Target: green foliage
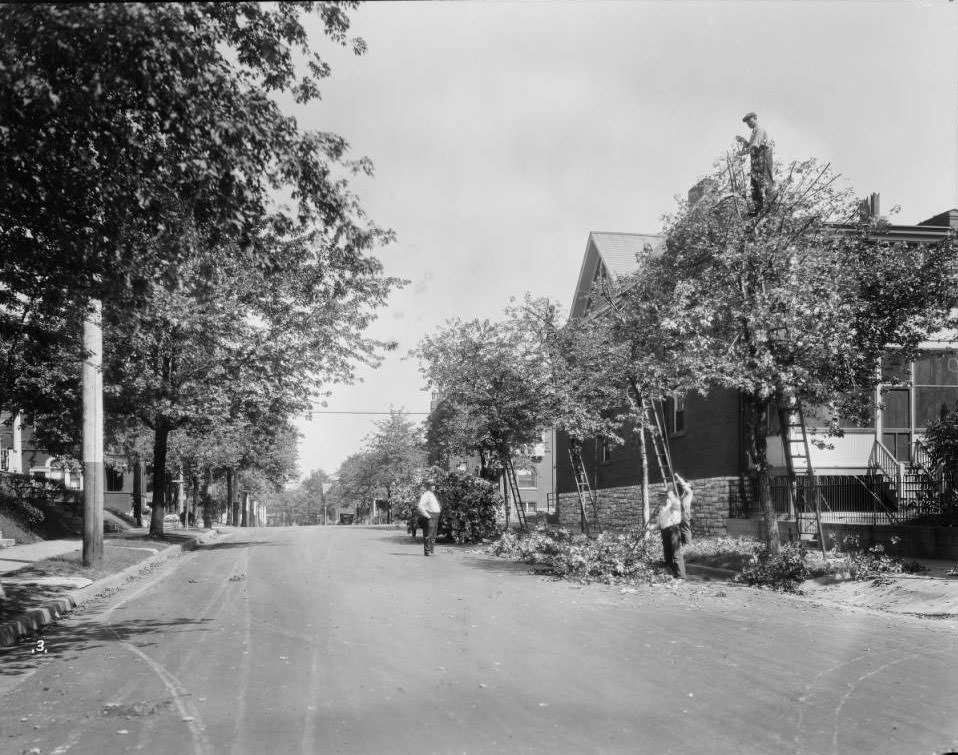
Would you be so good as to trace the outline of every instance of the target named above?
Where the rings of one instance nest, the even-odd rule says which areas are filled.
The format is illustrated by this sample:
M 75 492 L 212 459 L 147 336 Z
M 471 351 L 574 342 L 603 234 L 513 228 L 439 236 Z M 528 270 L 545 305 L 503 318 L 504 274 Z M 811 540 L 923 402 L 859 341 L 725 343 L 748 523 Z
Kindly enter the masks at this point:
M 800 584 L 808 578 L 811 573 L 807 560 L 807 552 L 804 545 L 788 543 L 776 553 L 766 547 L 753 555 L 743 569 L 735 576 L 735 580 L 750 585 L 756 585 L 786 592 L 795 592 Z
M 0 512 L 29 529 L 44 520 L 44 513 L 28 500 L 21 497 L 12 495 L 0 489 Z
M 304 133 L 279 107 L 284 92 L 302 104 L 316 98 L 330 67 L 311 47 L 303 16 L 318 11 L 320 38 L 364 52 L 365 44 L 348 38 L 350 3 L 118 4 L 5 5 L 0 8 L 0 97 L 5 115 L 0 134 L 0 187 L 8 198 L 0 209 L 0 313 L 0 387 L 12 390 L 0 399 L 65 420 L 69 401 L 50 407 L 32 407 L 33 396 L 73 397 L 54 365 L 79 361 L 58 334 L 91 297 L 104 299 L 106 393 L 117 440 L 139 446 L 130 435 L 153 433 L 154 489 L 164 490 L 168 434 L 182 430 L 198 446 L 178 454 L 205 465 L 250 466 L 267 448 L 288 451 L 289 422 L 333 383 L 353 380 L 355 361 L 375 364 L 386 345 L 362 335 L 397 280 L 386 277 L 371 251 L 392 236 L 367 220 L 347 176 L 372 173 L 367 159 L 348 160 L 346 141 L 333 133 Z M 280 484 L 292 471 L 278 453 L 252 477 Z M 162 505 L 154 507 L 153 534 L 162 534 Z M 59 336 L 45 346 L 38 334 Z M 36 375 L 21 367 L 36 364 Z
M 535 565 L 560 578 L 578 581 L 614 584 L 640 581 L 653 582 L 667 579 L 662 563 L 661 541 L 657 538 L 644 536 L 643 532 L 611 535 L 604 533 L 593 539 L 580 535 L 573 535 L 567 530 L 559 528 L 538 528 L 530 533 L 505 532 L 488 550 L 492 554 Z
M 789 162 L 776 177 L 778 195 L 768 208 L 757 214 L 749 204 L 747 179 L 741 161 L 723 160 L 703 183 L 704 195 L 691 205 L 683 202 L 666 223 L 664 253 L 641 269 L 623 298 L 622 319 L 644 324 L 645 337 L 681 354 L 670 365 L 702 387 L 721 386 L 742 392 L 746 397 L 747 451 L 759 478 L 760 503 L 766 518 L 768 546 L 774 553 L 780 546 L 768 488 L 767 415 L 769 404 L 797 397 L 807 407 L 832 407 L 830 430 L 838 432 L 838 416 L 861 417 L 870 412 L 878 379 L 877 360 L 889 343 L 899 344 L 907 358 L 923 339 L 947 325 L 958 273 L 958 251 L 953 236 L 933 245 L 909 245 L 884 238 L 885 222 L 861 219 L 856 199 L 830 168 L 811 160 Z
M 756 540 L 749 538 L 721 537 L 696 537 L 691 543 L 683 547 L 683 552 L 686 562 L 699 564 L 707 566 L 738 571 L 744 567 L 761 549 L 760 543 Z
M 392 409 L 389 417 L 376 423 L 376 430 L 366 438 L 362 450 L 346 458 L 338 470 L 334 496 L 346 505 L 355 505 L 358 516 L 363 516 L 370 510 L 372 498 L 385 500 L 389 506 L 391 519 L 406 518 L 419 493 L 418 486 L 425 463 L 425 455 L 420 428 L 414 425 L 402 411 Z
M 922 442 L 928 450 L 933 466 L 944 471 L 953 479 L 958 475 L 958 409 L 954 409 L 928 425 L 924 433 Z
M 434 482 L 436 495 L 440 502 L 442 509 L 439 525 L 439 533 L 449 536 L 455 543 L 478 543 L 498 535 L 497 514 L 503 506 L 503 501 L 495 485 L 478 477 L 455 471 L 448 472 L 435 467 L 428 471 L 429 478 Z
M 327 486 L 331 484 L 331 478 L 322 469 L 315 469 L 298 484 L 270 493 L 267 499 L 267 508 L 272 514 L 281 513 L 283 523 L 301 525 L 322 524 L 324 520 L 324 508 L 327 508 L 325 521 L 332 521 L 331 502 L 327 502 L 325 491 Z
M 532 338 L 519 319 L 512 318 L 496 323 L 485 320 L 462 321 L 458 319 L 449 322 L 436 333 L 425 337 L 414 352 L 420 359 L 420 368 L 428 383 L 443 399 L 443 416 L 431 422 L 433 438 L 445 433 L 438 453 L 481 454 L 485 466 L 497 459 L 501 461 L 511 456 L 512 450 L 523 444 L 536 442 L 543 427 L 550 424 L 551 376 L 542 358 L 541 344 Z
M 871 581 L 879 584 L 886 583 L 890 574 L 917 573 L 928 569 L 915 560 L 905 560 L 888 555 L 884 545 L 879 543 L 866 547 L 862 546 L 859 538 L 855 536 L 845 536 L 842 540 L 839 549 L 846 554 L 846 567 L 855 579 L 859 581 Z M 892 544 L 899 542 L 899 538 L 895 537 L 891 539 Z

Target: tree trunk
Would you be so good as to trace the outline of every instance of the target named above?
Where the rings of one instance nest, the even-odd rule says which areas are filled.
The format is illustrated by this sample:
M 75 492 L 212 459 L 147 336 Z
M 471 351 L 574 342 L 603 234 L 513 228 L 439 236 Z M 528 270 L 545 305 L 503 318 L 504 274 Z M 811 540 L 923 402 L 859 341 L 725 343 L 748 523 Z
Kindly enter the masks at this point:
M 143 527 L 142 517 L 143 495 L 143 490 L 144 466 L 142 461 L 136 456 L 133 461 L 133 517 L 137 527 Z
M 203 523 L 205 529 L 211 529 L 213 524 L 213 504 L 211 492 L 213 481 L 213 474 L 211 466 L 206 471 L 203 495 Z
M 227 501 L 227 520 L 229 525 L 233 526 L 237 526 L 238 522 L 238 504 L 235 499 L 234 478 L 234 472 L 232 467 L 228 467 L 226 471 Z
M 168 443 L 168 437 L 170 430 L 170 425 L 166 417 L 158 417 L 155 423 L 153 457 L 153 505 L 151 514 L 150 537 L 162 537 L 164 533 L 163 529 L 165 510 L 164 492 L 166 488 L 166 467 Z
M 747 442 L 757 475 L 756 486 L 759 505 L 762 512 L 765 545 L 772 554 L 778 554 L 781 550 L 781 545 L 777 515 L 774 509 L 771 493 L 770 473 L 767 452 L 768 402 L 754 397 L 749 397 L 747 415 Z
M 240 527 L 246 527 L 250 526 L 249 519 L 249 503 L 250 497 L 248 491 L 243 491 L 242 494 L 241 519 Z
M 651 508 L 649 478 L 649 466 L 647 452 L 647 441 L 645 423 L 644 418 L 640 420 L 638 434 L 640 450 L 642 479 L 641 488 L 642 516 L 642 524 L 643 532 L 649 523 L 651 514 Z

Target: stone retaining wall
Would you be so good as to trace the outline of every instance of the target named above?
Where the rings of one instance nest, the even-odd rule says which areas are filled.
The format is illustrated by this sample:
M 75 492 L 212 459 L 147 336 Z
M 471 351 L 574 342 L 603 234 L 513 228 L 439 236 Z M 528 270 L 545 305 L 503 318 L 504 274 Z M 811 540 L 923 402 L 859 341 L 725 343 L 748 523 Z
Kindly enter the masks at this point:
M 692 515 L 693 533 L 700 535 L 726 535 L 729 507 L 729 481 L 737 481 L 736 477 L 717 477 L 689 481 L 693 488 Z M 604 530 L 622 530 L 640 527 L 642 523 L 641 485 L 596 490 L 597 504 L 597 518 L 587 501 L 586 508 L 587 521 L 592 525 L 598 520 L 599 527 Z M 577 492 L 558 494 L 558 513 L 561 526 L 578 531 L 580 524 L 580 506 Z M 651 513 L 654 517 L 666 495 L 660 484 L 651 487 Z

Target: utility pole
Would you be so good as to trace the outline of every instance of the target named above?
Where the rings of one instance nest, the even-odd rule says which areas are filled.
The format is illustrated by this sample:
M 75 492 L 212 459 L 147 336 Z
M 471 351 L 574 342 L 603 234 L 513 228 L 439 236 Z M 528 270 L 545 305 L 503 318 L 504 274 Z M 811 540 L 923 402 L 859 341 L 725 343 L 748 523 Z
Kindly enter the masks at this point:
M 85 354 L 81 370 L 83 427 L 82 432 L 82 444 L 84 487 L 84 509 L 82 559 L 85 566 L 98 568 L 102 565 L 103 549 L 103 515 L 104 491 L 102 356 L 103 352 L 102 323 L 102 301 L 94 298 L 83 322 L 83 347 Z

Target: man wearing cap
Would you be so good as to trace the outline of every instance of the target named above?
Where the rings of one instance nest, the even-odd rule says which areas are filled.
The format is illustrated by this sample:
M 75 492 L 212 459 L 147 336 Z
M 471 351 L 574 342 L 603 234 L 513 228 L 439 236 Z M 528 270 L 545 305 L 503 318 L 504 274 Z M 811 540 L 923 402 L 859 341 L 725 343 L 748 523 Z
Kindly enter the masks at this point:
M 735 137 L 742 146 L 740 154 L 749 154 L 751 162 L 751 182 L 752 196 L 756 214 L 764 209 L 768 200 L 774 195 L 773 167 L 772 148 L 767 131 L 758 124 L 758 118 L 756 112 L 749 112 L 742 119 L 751 129 L 751 135 L 749 141 L 739 135 Z
M 424 521 L 424 556 L 433 556 L 441 509 L 439 502 L 432 490 L 433 486 L 432 481 L 423 481 L 423 491 L 417 506 L 418 512 Z

